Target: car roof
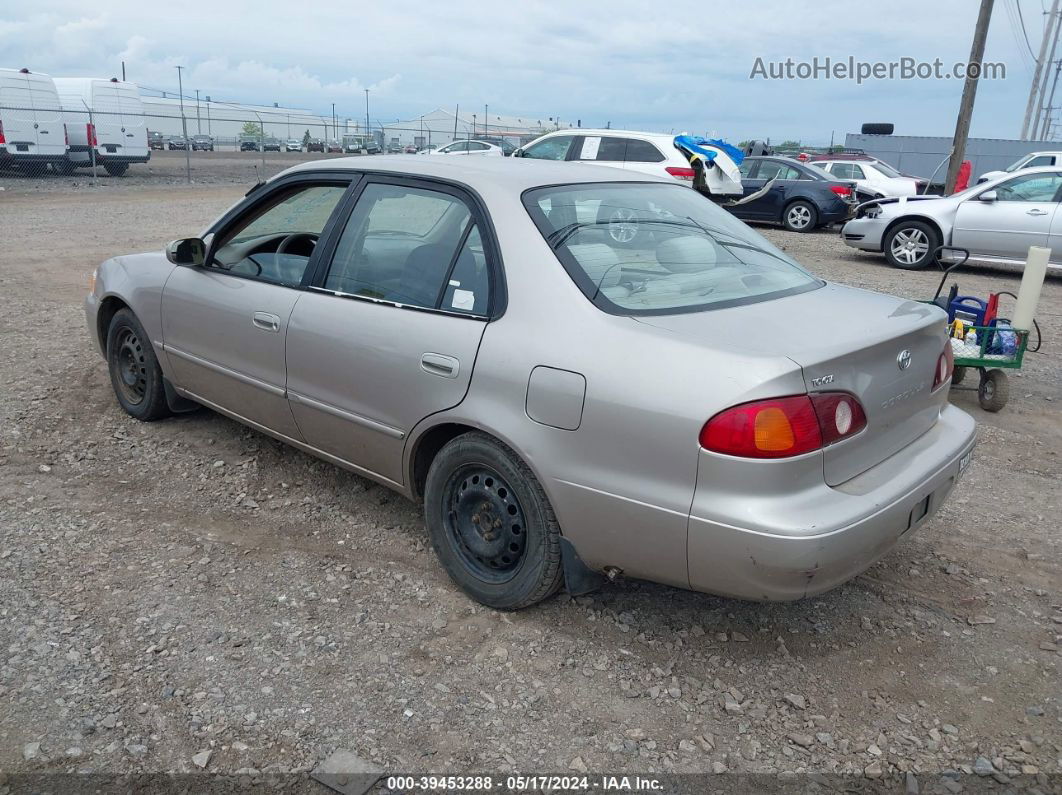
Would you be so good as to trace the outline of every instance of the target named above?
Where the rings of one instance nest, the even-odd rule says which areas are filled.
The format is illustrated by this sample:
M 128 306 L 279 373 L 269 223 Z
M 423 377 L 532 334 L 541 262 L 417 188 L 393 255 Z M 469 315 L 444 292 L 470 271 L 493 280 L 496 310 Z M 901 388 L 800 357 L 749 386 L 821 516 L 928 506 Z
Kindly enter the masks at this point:
M 277 175 L 274 179 L 287 174 L 305 171 L 334 171 L 379 172 L 442 179 L 460 183 L 475 189 L 480 187 L 521 192 L 531 188 L 560 184 L 606 182 L 661 182 L 667 184 L 679 184 L 673 179 L 614 168 L 568 162 L 517 158 L 458 157 L 412 158 L 402 155 L 370 155 L 309 162 L 295 166 Z
M 615 136 L 632 136 L 650 139 L 665 139 L 672 142 L 676 136 L 672 134 L 626 130 L 611 128 L 569 128 L 551 132 L 539 137 L 553 136 L 565 134 L 574 135 Z

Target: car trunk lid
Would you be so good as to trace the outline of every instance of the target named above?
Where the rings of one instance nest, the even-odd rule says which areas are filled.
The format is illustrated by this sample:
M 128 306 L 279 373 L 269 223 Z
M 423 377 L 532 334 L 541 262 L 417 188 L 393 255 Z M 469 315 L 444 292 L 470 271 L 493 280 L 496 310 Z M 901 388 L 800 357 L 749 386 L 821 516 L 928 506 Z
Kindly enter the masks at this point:
M 857 396 L 864 409 L 868 422 L 865 431 L 826 448 L 823 453 L 824 477 L 829 486 L 843 483 L 892 455 L 934 426 L 947 395 L 947 389 L 932 390 L 934 374 L 946 340 L 945 319 L 940 310 L 933 306 L 858 289 L 829 284 L 820 289 L 793 296 L 714 311 L 637 318 L 641 321 L 699 341 L 712 347 L 758 355 L 773 354 L 789 358 L 801 367 L 807 392 L 845 391 Z

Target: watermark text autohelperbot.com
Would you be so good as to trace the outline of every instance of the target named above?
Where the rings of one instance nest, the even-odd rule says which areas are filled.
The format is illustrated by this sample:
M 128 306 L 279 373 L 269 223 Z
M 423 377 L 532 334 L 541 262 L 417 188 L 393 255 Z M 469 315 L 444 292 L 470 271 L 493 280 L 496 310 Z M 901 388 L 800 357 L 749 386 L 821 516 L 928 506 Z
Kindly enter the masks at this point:
M 852 56 L 840 59 L 816 56 L 809 60 L 796 60 L 792 58 L 781 60 L 767 60 L 757 56 L 750 72 L 749 79 L 778 80 L 853 80 L 858 84 L 873 80 L 964 80 L 968 77 L 989 80 L 1006 80 L 1006 64 L 1001 62 L 959 62 L 947 64 L 939 58 L 927 61 L 909 57 L 903 57 L 890 61 L 861 61 Z

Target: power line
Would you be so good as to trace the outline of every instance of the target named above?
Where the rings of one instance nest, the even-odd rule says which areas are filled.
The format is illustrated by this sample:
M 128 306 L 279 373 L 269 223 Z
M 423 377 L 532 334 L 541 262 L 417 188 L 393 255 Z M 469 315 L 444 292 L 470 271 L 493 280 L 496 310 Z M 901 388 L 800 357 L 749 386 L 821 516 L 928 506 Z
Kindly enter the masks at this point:
M 1025 42 L 1030 55 L 1035 58 L 1029 39 L 1022 14 L 1021 5 L 1021 0 L 1014 0 L 1014 4 L 1017 11 L 1018 17 Z

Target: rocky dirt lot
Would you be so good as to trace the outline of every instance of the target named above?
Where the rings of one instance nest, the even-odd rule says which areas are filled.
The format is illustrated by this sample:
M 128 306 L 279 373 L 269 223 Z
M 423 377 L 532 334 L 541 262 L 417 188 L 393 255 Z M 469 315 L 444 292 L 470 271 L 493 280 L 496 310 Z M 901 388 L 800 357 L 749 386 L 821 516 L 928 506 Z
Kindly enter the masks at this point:
M 393 772 L 813 772 L 850 774 L 853 783 L 912 771 L 946 789 L 1016 778 L 1048 792 L 1062 787 L 1062 529 L 1062 279 L 1049 277 L 1039 315 L 1046 342 L 1013 382 L 1011 404 L 997 415 L 982 413 L 972 392 L 953 390 L 952 400 L 978 418 L 981 441 L 969 470 L 940 514 L 867 574 L 824 596 L 794 604 L 750 604 L 622 579 L 587 597 L 558 596 L 535 608 L 507 615 L 474 605 L 453 587 L 434 560 L 417 507 L 377 486 L 207 411 L 140 425 L 118 409 L 101 359 L 85 332 L 81 301 L 92 266 L 112 254 L 159 248 L 167 239 L 196 233 L 243 193 L 254 172 L 241 161 L 202 184 L 185 187 L 174 176 L 102 178 L 96 190 L 82 177 L 50 180 L 0 178 L 0 593 L 0 772 L 108 772 L 305 773 L 336 749 L 347 749 Z M 917 298 L 933 294 L 939 275 L 894 271 L 879 258 L 848 250 L 832 232 L 796 235 L 768 228 L 766 234 L 825 278 Z M 1017 273 L 968 268 L 957 275 L 966 294 L 1018 288 Z

